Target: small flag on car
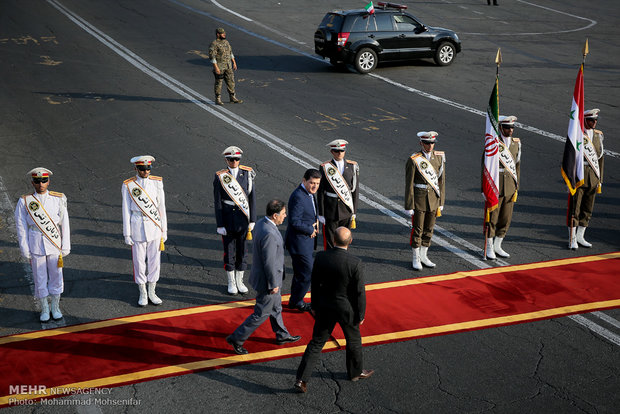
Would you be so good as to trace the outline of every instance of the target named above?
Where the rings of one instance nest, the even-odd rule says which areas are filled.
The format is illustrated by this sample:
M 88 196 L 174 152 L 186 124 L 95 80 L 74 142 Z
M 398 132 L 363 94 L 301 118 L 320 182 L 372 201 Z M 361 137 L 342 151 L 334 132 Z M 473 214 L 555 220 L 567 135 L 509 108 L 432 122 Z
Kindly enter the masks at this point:
M 370 3 L 365 6 L 365 10 L 370 14 L 373 14 L 375 12 L 373 2 L 372 4 L 372 0 Z

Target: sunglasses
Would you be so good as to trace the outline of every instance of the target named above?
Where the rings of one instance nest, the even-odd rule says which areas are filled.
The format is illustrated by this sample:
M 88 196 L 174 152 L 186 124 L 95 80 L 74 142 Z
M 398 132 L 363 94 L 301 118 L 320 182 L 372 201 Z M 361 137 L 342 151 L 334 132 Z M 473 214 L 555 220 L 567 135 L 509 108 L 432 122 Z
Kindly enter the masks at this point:
M 504 125 L 502 125 L 502 128 L 505 129 L 514 129 L 514 126 Z
M 33 178 L 32 181 L 34 184 L 47 183 L 49 180 L 49 178 Z
M 345 150 L 335 149 L 334 149 L 330 151 L 338 153 L 345 152 Z
M 227 161 L 230 162 L 236 162 L 240 161 L 240 158 L 227 158 Z
M 151 166 L 137 166 L 137 169 L 140 171 L 147 171 L 151 170 Z

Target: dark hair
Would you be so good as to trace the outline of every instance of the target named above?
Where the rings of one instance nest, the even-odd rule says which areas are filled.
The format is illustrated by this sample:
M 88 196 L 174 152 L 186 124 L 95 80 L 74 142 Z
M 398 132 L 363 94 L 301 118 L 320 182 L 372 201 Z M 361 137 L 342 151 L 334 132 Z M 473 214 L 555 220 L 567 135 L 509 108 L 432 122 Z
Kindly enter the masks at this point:
M 275 214 L 279 214 L 285 207 L 286 203 L 278 199 L 273 199 L 267 203 L 266 210 L 266 216 L 268 217 L 272 217 L 274 213 Z
M 303 179 L 307 181 L 310 179 L 315 178 L 321 178 L 321 174 L 320 171 L 314 168 L 309 168 L 311 169 L 306 170 L 304 174 Z

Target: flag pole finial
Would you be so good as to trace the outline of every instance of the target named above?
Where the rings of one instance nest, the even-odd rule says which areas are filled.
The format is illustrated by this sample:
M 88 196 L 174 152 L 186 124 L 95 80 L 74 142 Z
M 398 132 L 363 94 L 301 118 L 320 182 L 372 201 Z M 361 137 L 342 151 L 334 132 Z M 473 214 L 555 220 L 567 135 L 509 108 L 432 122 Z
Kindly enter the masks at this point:
M 499 67 L 499 66 L 502 62 L 501 48 L 498 48 L 498 49 L 495 60 L 496 65 Z
M 582 51 L 583 58 L 582 63 L 585 64 L 585 61 L 586 57 L 589 53 L 589 50 L 588 39 L 587 37 L 584 45 Z

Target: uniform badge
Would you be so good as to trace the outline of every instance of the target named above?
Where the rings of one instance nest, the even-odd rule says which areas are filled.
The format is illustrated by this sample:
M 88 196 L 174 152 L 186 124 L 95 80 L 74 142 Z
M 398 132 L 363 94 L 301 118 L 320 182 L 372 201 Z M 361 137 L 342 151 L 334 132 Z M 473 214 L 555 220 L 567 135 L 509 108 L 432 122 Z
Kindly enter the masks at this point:
M 133 196 L 135 197 L 139 197 L 142 193 L 142 191 L 138 188 L 134 188 L 132 191 Z
M 329 167 L 327 171 L 328 175 L 332 176 L 333 175 L 337 172 L 336 171 L 333 167 Z
M 225 184 L 229 184 L 232 180 L 230 176 L 226 175 L 224 175 L 223 180 Z
M 500 152 L 504 151 L 505 148 L 502 146 L 500 146 L 499 149 Z
M 29 209 L 34 212 L 35 210 L 36 212 L 39 208 L 39 204 L 33 201 L 30 203 L 29 204 Z
M 422 169 L 426 169 L 428 166 L 427 162 L 425 161 L 424 160 L 421 164 Z

